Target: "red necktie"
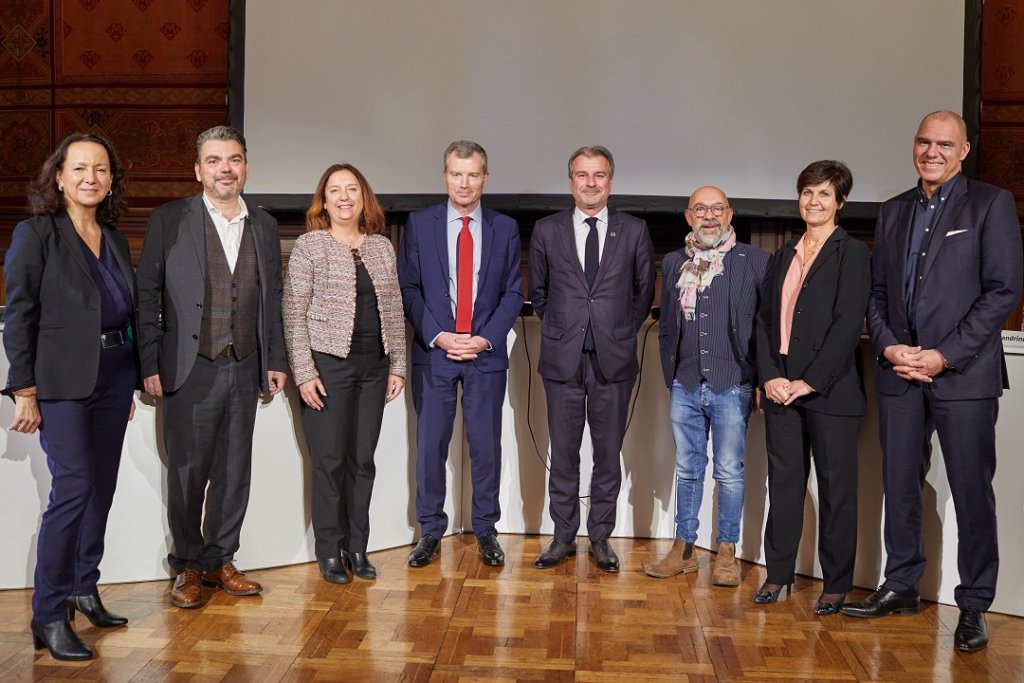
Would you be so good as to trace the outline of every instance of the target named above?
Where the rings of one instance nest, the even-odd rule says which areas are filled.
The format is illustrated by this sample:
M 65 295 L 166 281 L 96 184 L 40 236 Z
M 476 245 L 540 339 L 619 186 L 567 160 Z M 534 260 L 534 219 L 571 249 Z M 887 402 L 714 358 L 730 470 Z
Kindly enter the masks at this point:
M 471 217 L 467 216 L 461 218 L 463 225 L 457 241 L 457 286 L 456 319 L 455 332 L 460 333 L 470 333 L 472 325 L 473 289 L 473 239 L 469 229 Z

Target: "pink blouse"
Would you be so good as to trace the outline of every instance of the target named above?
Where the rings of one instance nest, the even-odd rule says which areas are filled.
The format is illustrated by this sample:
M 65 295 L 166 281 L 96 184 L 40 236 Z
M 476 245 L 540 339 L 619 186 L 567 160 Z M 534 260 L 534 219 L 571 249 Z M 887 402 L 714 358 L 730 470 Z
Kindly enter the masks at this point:
M 781 293 L 780 330 L 780 354 L 787 355 L 789 346 L 792 325 L 796 302 L 807 274 L 810 268 L 821 249 L 805 261 L 803 257 L 803 246 L 806 236 L 806 232 L 795 246 L 795 254 L 783 282 Z

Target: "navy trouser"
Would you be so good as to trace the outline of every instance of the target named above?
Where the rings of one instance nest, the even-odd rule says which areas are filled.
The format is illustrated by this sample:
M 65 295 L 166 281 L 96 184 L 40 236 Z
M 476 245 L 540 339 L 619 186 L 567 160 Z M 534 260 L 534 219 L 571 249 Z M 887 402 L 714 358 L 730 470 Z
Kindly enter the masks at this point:
M 66 619 L 64 601 L 68 596 L 96 594 L 100 573 L 98 567 L 103 554 L 106 523 L 115 488 L 122 447 L 136 381 L 135 359 L 132 343 L 101 350 L 96 388 L 88 398 L 79 400 L 40 400 L 40 439 L 52 477 L 49 504 L 42 516 L 37 544 L 37 561 L 34 580 L 33 619 L 42 623 Z
M 472 529 L 477 536 L 493 533 L 500 516 L 501 434 L 501 411 L 505 395 L 507 371 L 482 372 L 470 362 L 453 362 L 440 365 L 412 365 L 412 394 L 417 417 L 417 472 L 416 511 L 422 534 L 440 538 L 447 532 L 448 518 L 444 508 L 446 493 L 446 464 L 456 411 L 458 388 L 462 385 L 462 412 L 470 454 L 472 489 Z

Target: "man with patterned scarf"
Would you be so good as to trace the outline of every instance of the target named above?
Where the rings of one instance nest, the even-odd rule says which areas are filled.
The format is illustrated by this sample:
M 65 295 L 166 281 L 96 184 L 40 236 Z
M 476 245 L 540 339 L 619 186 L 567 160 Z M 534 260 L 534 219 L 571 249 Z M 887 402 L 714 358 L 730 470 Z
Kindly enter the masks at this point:
M 738 586 L 739 570 L 735 555 L 744 495 L 744 453 L 745 435 L 756 387 L 756 355 L 754 349 L 753 323 L 769 253 L 737 241 L 731 223 L 733 212 L 723 191 L 711 186 L 699 188 L 691 195 L 685 217 L 692 231 L 685 237 L 685 246 L 667 255 L 663 263 L 661 314 L 659 321 L 660 356 L 666 385 L 671 391 L 670 416 L 676 448 L 676 519 L 675 538 L 670 552 L 658 561 L 644 564 L 644 571 L 651 577 L 664 578 L 698 570 L 698 558 L 694 552 L 707 463 L 708 437 L 712 431 L 713 476 L 718 486 L 718 549 L 713 576 L 714 586 Z

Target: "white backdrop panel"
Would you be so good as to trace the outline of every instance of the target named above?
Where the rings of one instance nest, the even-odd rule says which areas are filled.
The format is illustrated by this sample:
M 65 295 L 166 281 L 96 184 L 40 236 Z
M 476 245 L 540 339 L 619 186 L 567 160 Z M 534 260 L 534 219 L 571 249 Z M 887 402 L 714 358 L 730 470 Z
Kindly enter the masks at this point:
M 450 140 L 465 137 L 480 141 L 491 155 L 491 193 L 565 193 L 567 155 L 582 144 L 605 144 L 617 157 L 616 193 L 646 195 L 685 195 L 701 184 L 721 184 L 733 198 L 791 199 L 795 176 L 810 161 L 825 158 L 845 159 L 855 174 L 855 201 L 881 201 L 913 184 L 912 134 L 922 115 L 937 109 L 962 108 L 964 5 L 961 0 L 720 0 L 713 2 L 654 0 L 446 0 L 442 2 L 288 0 L 247 0 L 244 121 L 252 165 L 248 189 L 252 193 L 311 193 L 321 170 L 342 159 L 358 165 L 380 193 L 425 193 L 441 191 L 441 153 Z

